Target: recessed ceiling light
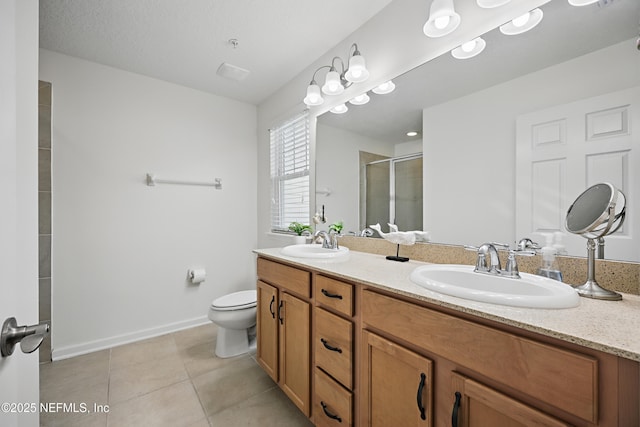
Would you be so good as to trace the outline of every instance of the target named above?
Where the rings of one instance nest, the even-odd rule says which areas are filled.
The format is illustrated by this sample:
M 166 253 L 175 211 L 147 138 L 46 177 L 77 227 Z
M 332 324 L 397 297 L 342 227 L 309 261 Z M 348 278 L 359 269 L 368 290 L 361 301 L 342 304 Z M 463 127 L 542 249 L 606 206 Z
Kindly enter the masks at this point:
M 410 137 L 417 136 L 419 133 L 416 131 L 409 131 L 405 134 Z

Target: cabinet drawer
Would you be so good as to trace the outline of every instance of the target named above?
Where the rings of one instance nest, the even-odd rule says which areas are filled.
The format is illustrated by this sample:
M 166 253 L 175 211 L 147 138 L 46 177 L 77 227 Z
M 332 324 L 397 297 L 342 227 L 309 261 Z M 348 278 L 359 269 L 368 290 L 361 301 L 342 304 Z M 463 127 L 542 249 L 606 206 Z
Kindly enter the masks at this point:
M 306 271 L 301 270 L 262 258 L 258 258 L 257 263 L 257 273 L 259 278 L 264 281 L 288 290 L 297 294 L 308 298 L 311 296 L 310 273 Z
M 349 389 L 352 389 L 353 327 L 352 323 L 316 306 L 315 311 L 316 332 L 315 333 L 315 356 L 316 366 L 320 367 Z
M 315 373 L 315 394 L 313 411 L 315 420 L 314 424 L 318 427 L 352 426 L 352 409 L 353 405 L 352 398 L 352 393 L 346 390 L 320 370 L 316 368 Z
M 590 422 L 598 422 L 598 362 L 594 358 L 535 341 L 389 297 L 365 289 L 363 293 L 362 308 L 363 320 L 365 324 L 384 331 L 497 381 Z
M 319 303 L 332 308 L 350 317 L 353 316 L 353 286 L 350 284 L 326 277 L 318 275 L 315 282 L 315 300 Z

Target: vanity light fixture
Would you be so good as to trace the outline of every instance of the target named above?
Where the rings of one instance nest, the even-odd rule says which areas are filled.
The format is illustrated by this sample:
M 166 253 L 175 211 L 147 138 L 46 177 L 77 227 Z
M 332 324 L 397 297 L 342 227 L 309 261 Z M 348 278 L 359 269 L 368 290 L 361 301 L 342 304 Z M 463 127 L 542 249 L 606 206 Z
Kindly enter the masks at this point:
M 372 90 L 373 93 L 380 95 L 382 95 L 390 93 L 395 89 L 395 84 L 390 80 L 386 82 L 381 84 Z
M 455 12 L 453 0 L 433 0 L 430 9 L 429 19 L 428 19 L 423 28 L 424 34 L 430 37 L 435 38 L 444 36 L 454 31 L 460 25 L 460 15 Z
M 348 102 L 354 105 L 363 105 L 369 102 L 370 98 L 367 93 L 363 93 L 363 94 L 356 96 Z
M 347 112 L 348 111 L 348 107 L 344 104 L 340 104 L 329 110 L 331 112 L 335 114 L 343 114 Z
M 518 17 L 507 23 L 500 26 L 500 30 L 503 34 L 508 35 L 514 35 L 521 34 L 532 29 L 540 23 L 543 17 L 543 13 L 541 9 L 537 8 Z
M 579 7 L 581 6 L 585 6 L 596 3 L 600 0 L 568 0 L 568 1 L 570 5 Z
M 477 0 L 477 3 L 479 7 L 488 9 L 491 8 L 496 8 L 504 5 L 510 2 L 510 0 Z
M 485 49 L 486 45 L 486 41 L 480 37 L 479 37 L 467 42 L 456 48 L 451 51 L 452 56 L 457 59 L 468 59 L 473 57 L 481 53 Z
M 332 59 L 331 64 L 322 66 L 315 70 L 311 81 L 307 89 L 307 94 L 304 101 L 307 106 L 314 106 L 321 105 L 324 101 L 321 92 L 327 95 L 338 95 L 344 92 L 345 88 L 349 87 L 353 83 L 359 83 L 367 80 L 369 76 L 369 72 L 366 67 L 365 61 L 360 52 L 356 43 L 353 43 L 349 51 L 349 58 L 348 67 L 345 69 L 343 60 L 337 56 Z M 316 74 L 322 69 L 328 69 L 325 79 L 325 83 L 322 86 L 321 90 L 316 81 Z M 340 73 L 335 65 L 338 60 L 340 67 Z

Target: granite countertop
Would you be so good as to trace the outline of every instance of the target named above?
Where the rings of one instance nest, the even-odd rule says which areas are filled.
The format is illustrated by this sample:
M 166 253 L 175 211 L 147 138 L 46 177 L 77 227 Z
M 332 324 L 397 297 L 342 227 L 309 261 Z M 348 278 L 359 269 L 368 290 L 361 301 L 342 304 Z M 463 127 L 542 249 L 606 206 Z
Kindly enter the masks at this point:
M 333 276 L 364 283 L 370 286 L 408 297 L 537 333 L 640 362 L 640 296 L 629 294 L 623 294 L 623 301 L 607 301 L 581 298 L 579 307 L 564 309 L 539 309 L 511 307 L 487 303 L 482 303 L 437 293 L 423 288 L 410 281 L 409 276 L 415 268 L 429 263 L 410 260 L 404 263 L 387 261 L 384 256 L 355 251 L 351 251 L 344 259 L 333 261 L 299 258 L 281 255 L 279 248 L 253 250 L 258 255 L 326 273 Z

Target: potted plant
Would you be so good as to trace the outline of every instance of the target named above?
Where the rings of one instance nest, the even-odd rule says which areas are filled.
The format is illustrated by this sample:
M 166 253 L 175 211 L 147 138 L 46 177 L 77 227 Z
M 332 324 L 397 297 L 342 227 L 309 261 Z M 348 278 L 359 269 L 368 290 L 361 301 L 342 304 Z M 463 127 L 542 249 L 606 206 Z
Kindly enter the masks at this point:
M 340 234 L 343 228 L 343 221 L 337 221 L 339 222 L 332 223 L 329 227 L 329 231 L 335 231 L 336 234 Z
M 310 225 L 302 224 L 298 222 L 293 222 L 289 225 L 288 229 L 296 234 L 296 243 L 298 244 L 302 243 L 306 243 L 306 236 L 311 235 L 312 233 L 312 229 Z

